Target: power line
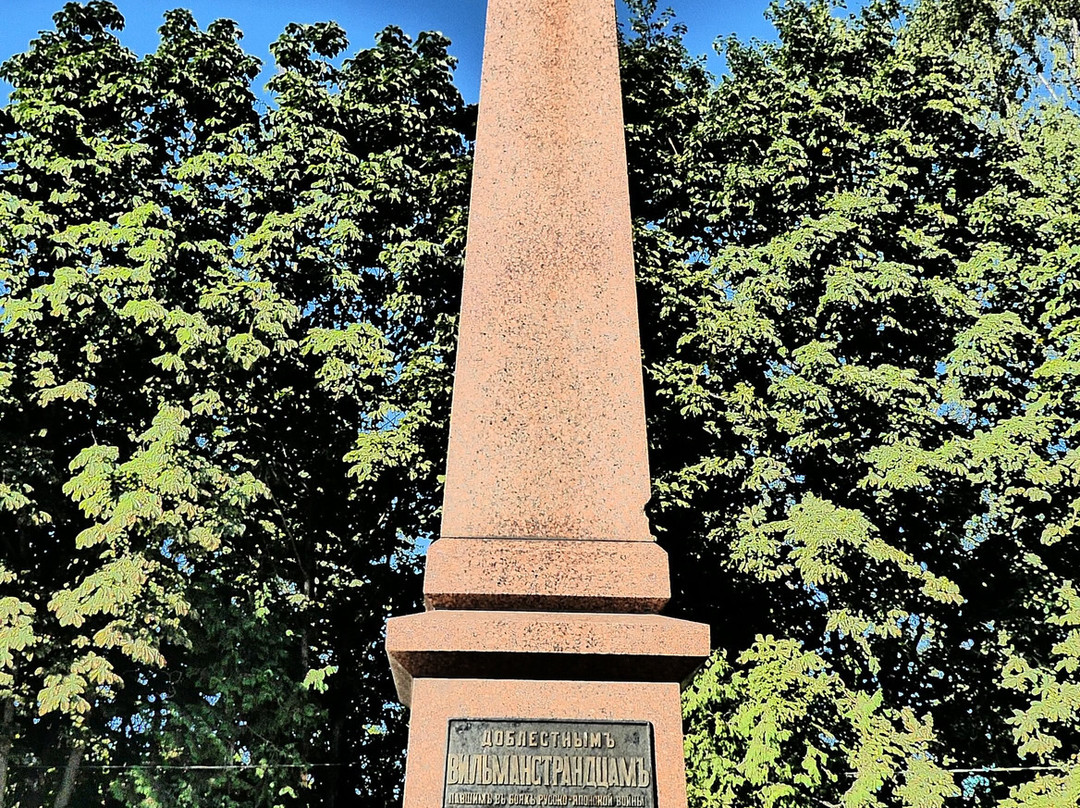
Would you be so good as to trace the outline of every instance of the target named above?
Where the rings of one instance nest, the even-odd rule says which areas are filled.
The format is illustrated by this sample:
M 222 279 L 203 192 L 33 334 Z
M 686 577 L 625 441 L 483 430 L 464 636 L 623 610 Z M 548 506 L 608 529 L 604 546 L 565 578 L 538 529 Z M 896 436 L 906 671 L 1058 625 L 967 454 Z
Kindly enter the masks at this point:
M 174 764 L 80 764 L 79 769 L 99 770 L 103 771 L 141 769 L 197 771 L 201 770 L 214 771 L 264 769 L 298 769 L 352 767 L 360 765 L 359 763 L 274 763 L 260 764 L 252 763 L 250 764 L 224 764 L 220 765 Z M 29 769 L 60 769 L 62 765 L 50 764 L 24 764 L 12 763 L 8 768 Z
M 1036 771 L 1068 771 L 1071 767 L 1062 765 L 1060 766 L 1051 765 L 1047 766 L 1011 767 L 993 767 L 945 769 L 945 771 L 952 773 L 984 773 Z

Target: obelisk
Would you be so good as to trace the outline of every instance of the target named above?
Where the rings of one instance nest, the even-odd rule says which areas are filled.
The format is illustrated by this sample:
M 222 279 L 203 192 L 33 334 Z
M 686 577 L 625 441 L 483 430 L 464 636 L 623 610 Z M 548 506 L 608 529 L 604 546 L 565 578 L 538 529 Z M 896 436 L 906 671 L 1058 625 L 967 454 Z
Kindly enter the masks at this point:
M 671 596 L 666 555 L 654 542 L 645 516 L 649 479 L 614 0 L 489 0 L 470 217 L 441 536 L 429 549 L 424 584 L 427 613 L 389 620 L 386 644 L 401 700 L 411 708 L 405 808 L 474 804 L 686 806 L 679 699 L 680 684 L 709 653 L 708 626 L 656 615 Z

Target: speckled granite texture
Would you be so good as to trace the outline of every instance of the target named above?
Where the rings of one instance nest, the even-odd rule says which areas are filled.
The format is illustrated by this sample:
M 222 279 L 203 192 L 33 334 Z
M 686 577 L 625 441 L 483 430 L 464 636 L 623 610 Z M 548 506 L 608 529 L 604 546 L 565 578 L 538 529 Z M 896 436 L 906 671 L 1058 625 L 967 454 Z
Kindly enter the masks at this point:
M 550 681 L 537 682 L 489 679 L 420 679 L 416 684 L 412 712 L 412 725 L 430 728 L 429 732 L 411 732 L 408 750 L 409 777 L 405 784 L 404 808 L 438 808 L 443 805 L 442 799 L 446 757 L 446 728 L 450 719 L 466 717 L 563 718 L 583 720 L 640 720 L 652 722 L 654 730 L 657 800 L 659 808 L 686 808 L 687 802 L 682 746 L 679 686 L 673 683 Z
M 444 610 L 395 618 L 388 623 L 386 646 L 401 703 L 409 705 L 414 681 L 424 678 L 455 678 L 488 675 L 494 678 L 548 679 L 573 678 L 624 681 L 629 680 L 679 682 L 685 680 L 711 651 L 708 625 L 656 615 L 507 611 L 458 611 Z
M 424 583 L 425 602 L 429 609 L 550 609 L 617 612 L 659 612 L 670 599 L 670 578 L 666 552 L 653 542 L 621 542 L 585 540 L 457 539 L 443 538 L 429 548 Z
M 614 4 L 609 0 L 489 0 L 465 276 L 441 534 L 446 537 L 493 537 L 579 538 L 649 541 L 651 537 L 643 509 L 649 497 L 649 478 Z

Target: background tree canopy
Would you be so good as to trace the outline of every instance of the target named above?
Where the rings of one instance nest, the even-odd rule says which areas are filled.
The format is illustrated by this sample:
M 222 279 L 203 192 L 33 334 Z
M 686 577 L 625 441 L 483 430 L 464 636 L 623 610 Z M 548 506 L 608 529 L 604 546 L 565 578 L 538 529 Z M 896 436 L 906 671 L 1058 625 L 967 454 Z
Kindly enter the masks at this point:
M 1055 808 L 1080 803 L 1080 384 L 1080 11 L 1073 0 L 877 0 L 851 15 L 827 3 L 790 0 L 773 7 L 778 44 L 724 42 L 731 74 L 716 81 L 684 48 L 674 18 L 641 0 L 623 42 L 623 75 L 654 483 L 651 520 L 673 563 L 676 613 L 711 622 L 718 651 L 685 695 L 691 801 L 694 806 Z M 250 86 L 259 68 L 227 20 L 200 30 L 183 10 L 167 14 L 158 51 L 140 59 L 118 41 L 124 20 L 111 2 L 65 5 L 50 31 L 2 68 L 15 89 L 0 127 L 0 806 L 385 806 L 399 799 L 406 727 L 380 646 L 385 617 L 417 610 L 423 548 L 438 523 L 474 117 L 456 90 L 445 38 L 390 29 L 347 60 L 345 33 L 333 24 L 289 27 L 271 49 L 278 64 L 267 107 Z

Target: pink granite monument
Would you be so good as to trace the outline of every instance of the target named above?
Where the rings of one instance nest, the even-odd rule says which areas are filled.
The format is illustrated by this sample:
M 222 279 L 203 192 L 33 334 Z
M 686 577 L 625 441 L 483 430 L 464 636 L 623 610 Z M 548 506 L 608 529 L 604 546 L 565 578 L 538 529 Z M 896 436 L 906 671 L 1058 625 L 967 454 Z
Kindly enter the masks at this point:
M 386 643 L 400 698 L 412 710 L 404 800 L 406 808 L 464 805 L 565 805 L 682 808 L 686 805 L 679 686 L 710 652 L 708 626 L 657 615 L 671 596 L 666 555 L 653 541 L 644 512 L 649 479 L 614 0 L 489 0 L 474 176 L 441 536 L 429 549 L 424 586 L 427 613 L 390 619 Z

